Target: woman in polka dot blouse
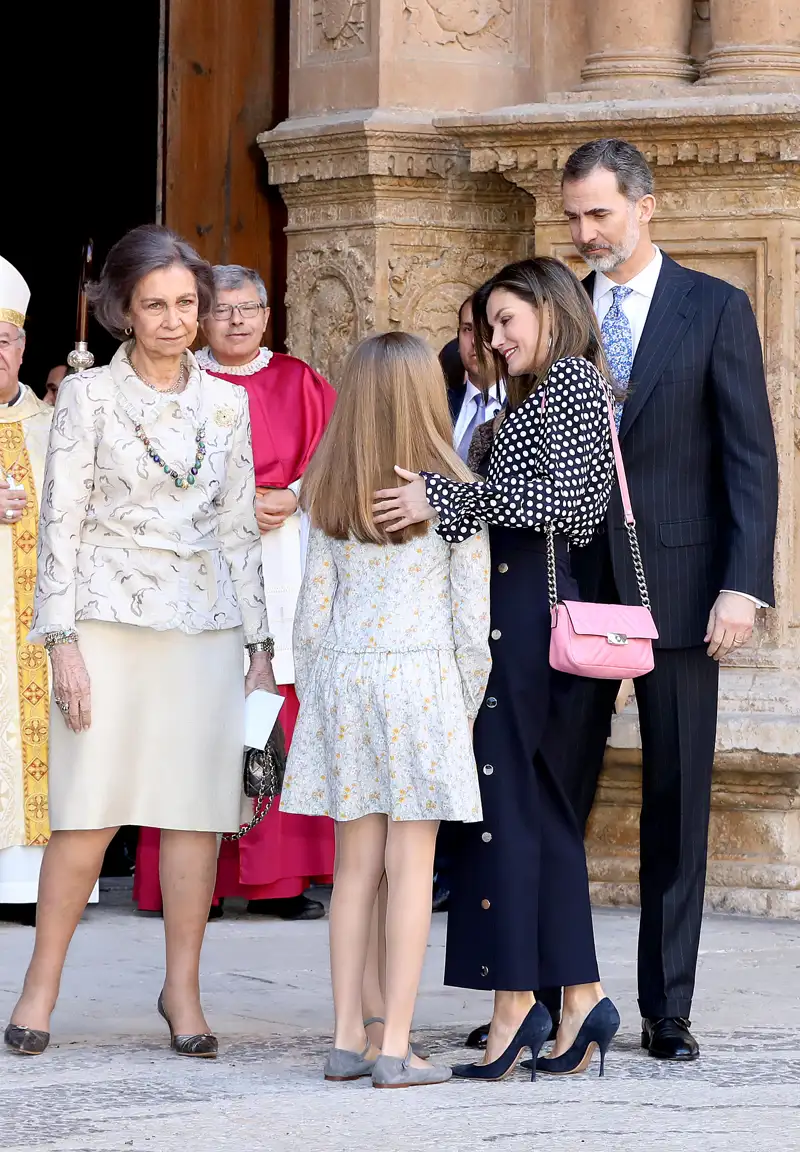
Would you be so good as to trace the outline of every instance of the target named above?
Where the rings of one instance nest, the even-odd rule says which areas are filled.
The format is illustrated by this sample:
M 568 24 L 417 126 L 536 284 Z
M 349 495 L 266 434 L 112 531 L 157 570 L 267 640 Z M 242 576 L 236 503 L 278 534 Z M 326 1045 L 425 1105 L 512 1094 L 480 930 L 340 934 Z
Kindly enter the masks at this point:
M 450 900 L 445 983 L 495 991 L 494 1011 L 483 1064 L 460 1065 L 454 1072 L 466 1078 L 500 1079 L 527 1048 L 536 1054 L 551 1030 L 551 1017 L 532 989 L 565 986 L 563 1013 L 551 1058 L 537 1060 L 539 1071 L 578 1071 L 586 1067 L 596 1046 L 604 1053 L 619 1024 L 618 1014 L 600 986 L 593 936 L 585 855 L 580 830 L 560 784 L 560 759 L 570 741 L 573 678 L 551 670 L 545 527 L 555 530 L 559 597 L 579 598 L 569 567 L 569 546 L 587 544 L 605 515 L 615 477 L 607 403 L 609 373 L 590 299 L 570 269 L 553 258 L 536 258 L 507 266 L 478 290 L 472 302 L 477 344 L 507 380 L 508 406 L 480 469 L 484 479 L 471 483 L 396 469 L 407 485 L 376 494 L 376 521 L 394 530 L 438 516 L 437 532 L 449 542 L 462 542 L 488 523 L 492 553 L 491 608 L 492 673 L 474 731 L 484 822 L 458 827 Z

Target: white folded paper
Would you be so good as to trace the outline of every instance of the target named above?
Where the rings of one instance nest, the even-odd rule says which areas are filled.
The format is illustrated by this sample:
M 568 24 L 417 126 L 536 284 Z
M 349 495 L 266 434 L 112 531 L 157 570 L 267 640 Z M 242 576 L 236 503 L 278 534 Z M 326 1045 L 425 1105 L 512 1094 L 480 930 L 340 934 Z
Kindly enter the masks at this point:
M 244 743 L 245 747 L 263 750 L 273 729 L 284 701 L 282 696 L 261 689 L 253 692 L 247 697 L 245 704 L 245 726 Z

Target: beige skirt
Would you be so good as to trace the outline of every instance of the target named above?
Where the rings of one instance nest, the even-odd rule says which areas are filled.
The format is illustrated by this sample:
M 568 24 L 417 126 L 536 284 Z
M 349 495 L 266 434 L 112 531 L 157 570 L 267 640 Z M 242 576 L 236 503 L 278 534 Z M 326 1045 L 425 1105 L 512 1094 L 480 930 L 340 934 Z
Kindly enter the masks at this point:
M 68 728 L 55 704 L 51 711 L 49 787 L 50 822 L 53 830 L 96 829 L 128 825 L 222 833 L 238 830 L 241 807 L 244 716 L 243 635 L 240 628 L 189 635 L 177 630 L 162 631 L 109 622 L 85 621 L 79 624 L 80 646 L 91 680 L 92 728 L 77 735 Z

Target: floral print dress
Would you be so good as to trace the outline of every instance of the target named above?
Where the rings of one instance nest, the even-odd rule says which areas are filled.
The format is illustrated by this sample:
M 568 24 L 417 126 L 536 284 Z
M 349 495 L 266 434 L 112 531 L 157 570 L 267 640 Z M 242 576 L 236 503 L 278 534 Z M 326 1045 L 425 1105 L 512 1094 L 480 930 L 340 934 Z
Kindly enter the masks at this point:
M 431 527 L 427 533 L 401 544 L 374 545 L 329 538 L 317 528 L 311 531 L 306 568 L 295 619 L 294 642 L 296 689 L 301 702 L 281 798 L 282 811 L 350 820 L 381 812 L 396 820 L 480 821 L 482 813 L 470 726 L 482 702 L 491 665 L 489 645 L 489 553 L 487 532 L 481 531 L 462 544 L 448 545 Z

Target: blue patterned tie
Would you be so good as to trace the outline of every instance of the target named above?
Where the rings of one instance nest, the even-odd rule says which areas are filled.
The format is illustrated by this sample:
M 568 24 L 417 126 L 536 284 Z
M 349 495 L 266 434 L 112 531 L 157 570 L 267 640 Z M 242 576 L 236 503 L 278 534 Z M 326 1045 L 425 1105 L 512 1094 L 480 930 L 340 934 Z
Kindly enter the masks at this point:
M 626 286 L 617 285 L 613 289 L 613 299 L 612 304 L 602 323 L 601 332 L 604 348 L 613 375 L 619 386 L 625 388 L 629 384 L 634 356 L 632 332 L 630 322 L 622 307 L 622 303 L 634 290 Z M 619 432 L 623 410 L 623 402 L 617 401 L 615 405 L 616 426 Z
M 468 426 L 460 439 L 457 449 L 458 454 L 464 462 L 466 462 L 473 435 L 477 427 L 484 423 L 486 418 L 486 412 L 485 403 L 482 395 L 479 393 L 472 398 L 475 404 L 475 411 L 471 418 Z

